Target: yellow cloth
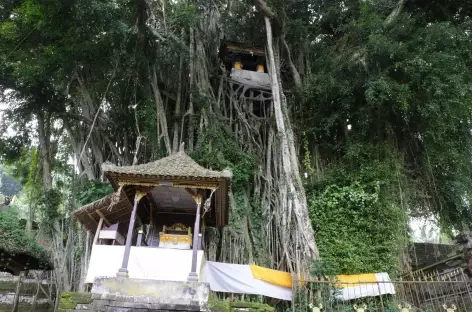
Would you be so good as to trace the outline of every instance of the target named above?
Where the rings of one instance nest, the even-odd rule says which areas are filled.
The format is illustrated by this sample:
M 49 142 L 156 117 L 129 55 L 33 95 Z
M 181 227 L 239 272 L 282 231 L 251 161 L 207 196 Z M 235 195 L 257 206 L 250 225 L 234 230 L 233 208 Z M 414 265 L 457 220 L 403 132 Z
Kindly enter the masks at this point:
M 292 277 L 290 273 L 270 269 L 254 265 L 250 265 L 251 271 L 254 278 L 276 285 L 289 288 L 292 288 Z
M 250 265 L 251 271 L 254 278 L 260 280 L 276 285 L 284 287 L 292 288 L 292 277 L 290 273 L 270 269 L 254 265 Z M 371 273 L 369 274 L 347 275 L 336 275 L 336 280 L 337 278 L 336 285 L 338 288 L 343 288 L 359 286 L 362 284 L 371 283 L 377 283 L 377 277 L 375 273 Z
M 338 275 L 336 276 L 337 280 L 337 287 L 342 288 L 358 286 L 362 285 L 359 283 L 375 283 L 377 282 L 377 278 L 375 272 L 370 274 L 346 275 Z

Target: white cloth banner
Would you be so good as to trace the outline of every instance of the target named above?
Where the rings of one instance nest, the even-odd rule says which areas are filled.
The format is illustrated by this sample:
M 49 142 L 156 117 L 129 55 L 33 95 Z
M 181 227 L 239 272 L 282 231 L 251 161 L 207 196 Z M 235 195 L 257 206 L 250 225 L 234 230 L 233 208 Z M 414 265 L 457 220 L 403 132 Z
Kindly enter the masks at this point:
M 336 289 L 335 294 L 335 298 L 342 300 L 351 300 L 366 297 L 370 297 L 382 295 L 387 294 L 395 294 L 395 290 L 393 285 L 389 277 L 388 273 L 375 273 L 377 283 L 360 283 L 360 285 L 350 286 Z
M 175 281 L 186 281 L 191 268 L 192 258 L 192 250 L 186 250 L 145 247 L 131 247 L 128 268 L 130 278 L 143 279 Z M 125 246 L 107 245 L 94 245 L 93 247 L 86 279 L 86 283 L 93 283 L 96 277 L 115 277 L 122 263 Z M 202 250 L 199 250 L 197 256 L 197 272 L 200 276 L 202 266 L 204 263 L 204 255 Z
M 203 269 L 203 281 L 209 283 L 211 291 L 244 294 L 252 294 L 261 295 L 274 298 L 291 301 L 292 299 L 292 289 L 265 282 L 254 278 L 249 265 L 244 265 L 221 263 L 207 261 Z

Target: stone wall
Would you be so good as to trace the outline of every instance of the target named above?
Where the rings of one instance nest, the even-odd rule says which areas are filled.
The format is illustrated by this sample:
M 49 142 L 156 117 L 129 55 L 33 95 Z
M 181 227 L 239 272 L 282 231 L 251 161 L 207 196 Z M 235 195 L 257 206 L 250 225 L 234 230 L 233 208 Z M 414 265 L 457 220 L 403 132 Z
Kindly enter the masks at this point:
M 45 280 L 31 279 L 21 279 L 19 284 L 19 277 L 3 274 L 0 277 L 0 312 L 5 311 L 11 311 L 15 303 L 17 289 L 19 289 L 18 306 L 18 312 L 28 312 L 32 311 L 39 312 L 44 312 L 49 311 L 54 307 L 54 303 L 52 299 L 55 293 L 54 286 L 49 282 Z
M 271 312 L 275 312 L 274 308 L 266 304 L 253 302 L 237 301 L 232 302 L 230 301 L 224 301 L 212 299 L 209 303 L 209 310 L 212 312 Z
M 127 298 L 114 296 L 105 296 L 89 293 L 62 293 L 60 299 L 59 312 L 151 312 L 158 311 L 162 312 L 179 311 L 185 312 L 194 311 L 191 306 L 177 305 L 166 305 L 162 303 L 155 303 L 143 302 L 142 297 L 137 299 L 131 296 Z M 250 302 L 232 302 L 216 300 L 211 300 L 208 306 L 208 312 L 275 312 L 274 308 L 266 304 Z

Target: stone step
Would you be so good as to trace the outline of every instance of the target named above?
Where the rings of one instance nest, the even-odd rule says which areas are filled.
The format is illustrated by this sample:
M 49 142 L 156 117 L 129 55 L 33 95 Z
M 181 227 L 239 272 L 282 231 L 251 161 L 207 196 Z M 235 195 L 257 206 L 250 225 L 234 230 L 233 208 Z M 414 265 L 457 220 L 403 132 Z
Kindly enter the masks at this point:
M 77 310 L 86 310 L 90 311 L 94 310 L 94 305 L 92 304 L 77 304 L 76 308 L 74 309 Z

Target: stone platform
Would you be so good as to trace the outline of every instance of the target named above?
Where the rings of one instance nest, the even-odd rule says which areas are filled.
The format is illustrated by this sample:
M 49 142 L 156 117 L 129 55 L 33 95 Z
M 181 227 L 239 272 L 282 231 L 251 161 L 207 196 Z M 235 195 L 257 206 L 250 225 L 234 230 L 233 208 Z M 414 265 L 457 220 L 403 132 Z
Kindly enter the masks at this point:
M 79 302 L 72 302 L 73 308 L 70 305 L 66 307 L 62 307 L 62 312 L 78 311 L 83 312 L 134 312 L 177 311 L 187 312 L 196 311 L 208 311 L 208 301 L 210 290 L 208 284 L 196 282 L 181 282 L 135 279 L 115 277 L 116 278 L 96 278 L 89 298 L 91 299 L 83 303 Z

